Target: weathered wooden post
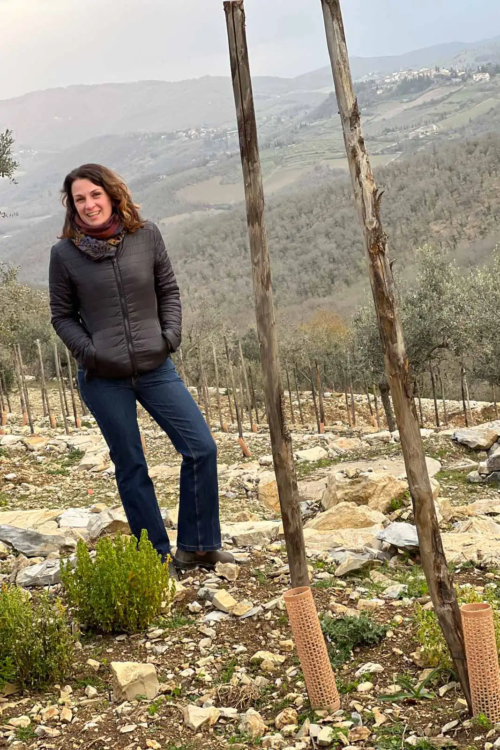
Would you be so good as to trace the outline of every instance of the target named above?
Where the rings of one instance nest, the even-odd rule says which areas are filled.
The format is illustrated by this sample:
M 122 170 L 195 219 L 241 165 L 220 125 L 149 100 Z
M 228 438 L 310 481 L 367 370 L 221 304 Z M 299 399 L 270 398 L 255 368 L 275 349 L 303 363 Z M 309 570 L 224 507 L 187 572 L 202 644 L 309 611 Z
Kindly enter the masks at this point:
M 320 433 L 324 433 L 325 422 L 325 414 L 323 394 L 323 388 L 319 365 L 317 361 L 315 362 L 317 393 L 318 393 L 319 409 Z
M 461 381 L 461 392 L 463 409 L 465 425 L 467 427 L 469 427 L 469 422 L 467 406 L 466 400 L 465 379 L 465 369 L 462 365 L 460 369 Z
M 17 352 L 16 344 L 14 344 L 13 349 L 13 367 L 18 391 L 21 408 L 22 420 L 22 426 L 25 426 L 28 422 L 28 417 L 20 374 Z
M 497 420 L 498 418 L 498 408 L 497 401 L 495 384 L 493 384 L 492 387 L 492 395 L 494 406 L 495 416 Z
M 71 356 L 69 351 L 66 347 L 66 356 L 68 372 L 68 378 L 72 405 L 75 424 L 75 427 L 80 428 L 81 426 L 81 422 L 78 416 L 75 395 L 71 362 Z
M 60 379 L 62 390 L 66 416 L 69 417 L 70 412 L 66 392 L 66 388 L 64 380 L 62 364 L 62 360 L 59 354 L 59 365 Z
M 226 380 L 226 384 L 228 403 L 230 415 L 231 424 L 234 424 L 234 418 L 232 406 L 231 392 L 230 388 L 229 375 L 229 369 L 227 365 L 225 370 Z
M 304 418 L 301 401 L 300 393 L 298 385 L 297 371 L 297 367 L 295 364 L 294 369 L 294 375 L 295 387 L 297 398 L 301 423 L 302 426 L 304 426 Z
M 252 402 L 248 379 L 246 370 L 241 341 L 238 341 L 239 352 L 240 358 L 241 366 L 243 374 L 245 389 L 247 404 L 247 412 L 248 410 L 250 429 L 254 432 L 256 432 L 256 425 L 254 425 L 252 413 Z
M 11 403 L 10 400 L 9 391 L 7 387 L 7 382 L 5 377 L 5 373 L 2 371 L 0 378 L 3 386 L 5 398 L 7 403 L 8 411 L 10 413 L 12 413 Z
M 292 425 L 295 425 L 295 418 L 293 404 L 293 400 L 291 388 L 290 383 L 290 379 L 288 366 L 288 362 L 285 360 L 285 369 L 287 381 L 287 385 L 288 391 Z
M 375 383 L 373 383 L 373 387 L 374 401 L 376 420 L 377 426 L 379 430 L 381 429 L 381 425 L 379 409 Z
M 19 370 L 20 374 L 21 386 L 23 391 L 26 410 L 28 417 L 28 421 L 30 428 L 31 434 L 34 434 L 34 426 L 33 422 L 31 406 L 29 398 L 29 394 L 24 371 L 24 367 L 22 355 L 21 348 L 19 344 L 17 344 L 17 354 Z
M 243 434 L 242 415 L 238 403 L 233 369 L 230 356 L 229 349 L 226 337 L 224 335 L 224 339 L 227 362 L 227 367 L 230 379 L 232 390 L 239 436 L 238 441 L 243 453 L 246 457 L 250 457 L 251 455 L 250 451 L 244 441 Z M 229 388 L 228 393 L 229 395 Z
M 36 343 L 39 356 L 40 369 L 40 373 L 42 388 L 42 393 L 44 393 L 45 401 L 47 408 L 47 412 L 49 419 L 50 426 L 53 428 L 57 427 L 57 424 L 51 409 L 47 386 L 45 375 L 42 352 L 41 345 L 39 339 L 37 339 Z
M 183 381 L 187 388 L 188 386 L 188 382 L 185 369 L 185 366 L 183 352 L 182 346 L 179 350 L 180 357 L 181 371 L 182 379 Z
M 5 401 L 4 396 L 2 384 L 0 378 L 0 413 L 1 411 L 0 427 L 6 426 L 8 419 L 8 415 Z
M 314 411 L 316 420 L 317 428 L 318 433 L 321 434 L 321 430 L 320 419 L 317 402 L 315 385 L 314 384 L 314 379 L 312 367 L 309 361 L 309 377 L 311 388 L 313 404 Z
M 199 343 L 198 346 L 199 361 L 200 371 L 201 389 L 203 398 L 205 413 L 205 418 L 208 425 L 211 430 L 211 414 L 209 402 L 209 396 L 208 389 L 206 381 L 204 368 L 201 349 L 201 345 Z
M 257 425 L 260 425 L 257 402 L 256 398 L 256 394 L 254 386 L 251 366 L 249 363 L 248 368 L 248 375 L 249 379 L 252 398 L 253 406 L 255 413 L 256 421 Z
M 215 345 L 216 344 L 212 343 L 212 347 L 214 364 L 216 392 L 216 396 L 217 404 L 220 426 L 223 432 L 227 432 L 228 430 L 227 426 L 223 420 L 221 405 L 220 392 L 219 375 L 217 357 Z
M 442 401 L 443 405 L 443 413 L 445 426 L 448 426 L 449 423 L 448 416 L 445 392 L 444 383 L 442 375 L 441 368 L 438 368 L 439 383 L 440 383 Z
M 305 547 L 291 439 L 284 417 L 283 401 L 284 397 L 280 374 L 278 345 L 271 279 L 271 269 L 264 218 L 264 197 L 258 145 L 257 130 L 246 36 L 244 7 L 242 0 L 224 1 L 228 34 L 232 77 L 237 114 L 242 166 L 243 169 L 256 315 L 264 388 L 274 463 L 286 543 L 292 587 L 309 586 Z
M 54 359 L 55 363 L 56 375 L 58 386 L 59 396 L 63 422 L 66 434 L 70 434 L 68 425 L 64 399 L 62 381 L 62 377 L 60 367 L 60 362 L 58 350 L 56 342 L 54 345 Z
M 429 365 L 430 376 L 431 382 L 431 388 L 433 397 L 435 414 L 436 427 L 440 428 L 440 422 L 438 404 L 437 398 L 436 385 L 434 373 L 431 362 Z
M 387 252 L 387 238 L 383 230 L 380 215 L 381 194 L 377 190 L 363 136 L 358 104 L 354 93 L 343 23 L 340 0 L 321 0 L 337 98 L 355 199 L 363 229 L 371 283 L 385 360 L 386 370 L 392 394 L 413 505 L 418 534 L 421 559 L 433 604 L 468 704 L 471 709 L 471 698 L 460 612 L 444 553 L 413 396 L 409 369 L 396 297 L 392 271 Z

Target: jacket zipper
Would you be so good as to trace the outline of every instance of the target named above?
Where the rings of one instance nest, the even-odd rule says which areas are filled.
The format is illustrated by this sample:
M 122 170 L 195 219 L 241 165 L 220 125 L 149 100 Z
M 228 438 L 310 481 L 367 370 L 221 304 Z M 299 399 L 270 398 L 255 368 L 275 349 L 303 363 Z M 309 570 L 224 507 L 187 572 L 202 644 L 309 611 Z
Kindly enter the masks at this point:
M 125 298 L 121 273 L 115 255 L 112 259 L 112 262 L 118 289 L 124 322 L 125 328 L 125 333 L 129 355 L 133 370 L 133 376 L 136 377 L 138 373 L 136 358 L 132 338 L 128 310 Z

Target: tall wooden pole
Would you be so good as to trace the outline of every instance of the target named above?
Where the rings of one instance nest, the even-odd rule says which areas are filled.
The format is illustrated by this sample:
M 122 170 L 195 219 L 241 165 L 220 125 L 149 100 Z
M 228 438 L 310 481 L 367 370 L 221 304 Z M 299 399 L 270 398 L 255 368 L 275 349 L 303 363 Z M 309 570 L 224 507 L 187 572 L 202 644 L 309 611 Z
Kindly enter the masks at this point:
M 240 408 L 238 404 L 237 395 L 235 384 L 234 373 L 231 361 L 227 340 L 224 335 L 224 340 L 227 362 L 227 369 L 229 374 L 231 385 L 234 403 L 239 436 L 238 441 L 243 453 L 246 457 L 250 457 L 250 452 L 244 441 L 243 436 L 242 414 L 240 412 Z M 228 393 L 229 395 L 229 388 Z
M 234 419 L 232 405 L 231 392 L 229 378 L 229 368 L 227 365 L 225 370 L 226 376 L 226 382 L 227 394 L 230 416 L 231 424 L 234 424 Z
M 211 415 L 209 403 L 209 397 L 208 388 L 206 382 L 204 367 L 203 362 L 201 349 L 201 345 L 198 345 L 198 348 L 200 371 L 201 389 L 202 393 L 205 411 L 205 418 L 208 425 L 211 430 Z
M 238 341 L 239 352 L 245 387 L 246 396 L 247 404 L 247 409 L 249 417 L 250 428 L 254 431 L 254 426 L 252 414 L 252 402 L 248 379 L 246 370 L 241 341 Z
M 285 362 L 285 369 L 287 381 L 287 385 L 289 397 L 289 402 L 290 406 L 291 414 L 292 425 L 295 425 L 295 418 L 293 404 L 293 400 L 291 388 L 290 383 L 290 378 L 289 373 L 288 364 L 289 363 Z
M 436 427 L 440 428 L 440 422 L 438 405 L 436 387 L 435 377 L 431 362 L 430 362 L 429 367 L 431 382 L 431 386 L 434 404 L 435 413 Z
M 49 419 L 50 426 L 54 429 L 57 425 L 51 409 L 45 375 L 42 352 L 41 345 L 39 339 L 37 339 L 36 343 L 39 356 L 40 369 L 40 373 L 42 388 L 42 393 L 44 393 L 45 401 L 47 407 L 47 411 Z
M 4 374 L 3 370 L 0 376 L 3 386 L 4 390 L 4 394 L 7 402 L 7 405 L 9 413 L 12 413 L 12 409 L 11 406 L 9 393 L 5 376 L 5 372 Z
M 383 230 L 380 215 L 381 195 L 376 187 L 363 135 L 358 104 L 354 93 L 343 23 L 340 0 L 321 0 L 329 52 L 355 198 L 364 234 L 365 247 L 369 263 L 370 278 L 386 365 L 401 441 L 418 534 L 421 559 L 433 604 L 469 707 L 471 699 L 460 611 L 448 569 L 441 538 L 412 391 L 409 369 L 396 297 L 392 271 L 387 251 L 387 238 Z
M 281 381 L 277 334 L 271 280 L 271 269 L 264 218 L 264 197 L 258 145 L 257 130 L 246 36 L 245 15 L 242 0 L 224 3 L 228 32 L 232 78 L 236 105 L 246 201 L 248 227 L 251 253 L 254 296 L 261 361 L 274 464 L 284 529 L 292 587 L 308 586 L 309 582 L 301 517 L 291 438 L 285 421 L 283 404 L 284 394 Z
M 323 388 L 320 371 L 319 365 L 317 361 L 315 363 L 316 377 L 316 381 L 318 397 L 319 404 L 320 426 L 320 432 L 324 432 L 325 420 L 325 414 L 323 394 Z
M 29 398 L 29 394 L 24 371 L 24 366 L 22 356 L 21 348 L 19 344 L 17 344 L 17 354 L 19 370 L 20 374 L 21 386 L 23 391 L 26 410 L 28 417 L 28 421 L 30 428 L 31 434 L 34 434 L 34 426 L 32 414 L 31 406 Z
M 81 422 L 78 416 L 77 409 L 73 380 L 73 376 L 71 362 L 71 356 L 69 351 L 66 347 L 66 356 L 68 372 L 68 378 L 72 405 L 75 424 L 75 427 L 80 428 L 81 426 Z
M 222 431 L 227 432 L 227 425 L 224 424 L 222 413 L 220 396 L 220 392 L 219 375 L 217 357 L 215 346 L 212 342 L 212 347 L 214 364 L 216 392 L 216 396 L 217 404 L 220 426 Z
M 56 373 L 60 402 L 61 409 L 63 421 L 66 434 L 70 434 L 68 424 L 63 393 L 62 378 L 60 367 L 60 360 L 57 345 L 55 342 L 54 347 L 54 357 Z
M 294 371 L 294 375 L 295 387 L 297 398 L 301 423 L 302 426 L 304 426 L 304 418 L 301 401 L 300 393 L 298 385 L 297 371 L 297 367 L 295 364 Z
M 251 365 L 249 363 L 248 368 L 248 375 L 250 386 L 252 398 L 253 406 L 255 413 L 256 421 L 258 426 L 260 423 L 257 402 L 252 373 Z

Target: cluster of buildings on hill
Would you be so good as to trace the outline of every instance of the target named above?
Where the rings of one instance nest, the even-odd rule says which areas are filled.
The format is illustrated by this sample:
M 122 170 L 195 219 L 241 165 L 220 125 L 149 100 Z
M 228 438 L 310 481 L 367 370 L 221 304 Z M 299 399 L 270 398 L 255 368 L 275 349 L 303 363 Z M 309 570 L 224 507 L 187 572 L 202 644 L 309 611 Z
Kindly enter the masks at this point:
M 483 83 L 491 80 L 491 76 L 490 72 L 480 69 L 475 72 L 468 70 L 459 70 L 452 68 L 445 68 L 437 66 L 433 68 L 422 68 L 418 70 L 409 69 L 382 75 L 384 76 L 372 75 L 367 76 L 362 80 L 375 80 L 379 85 L 378 93 L 382 93 L 405 81 L 410 81 L 418 79 L 429 79 L 433 82 L 439 82 L 462 83 L 466 80 L 470 80 L 477 83 Z

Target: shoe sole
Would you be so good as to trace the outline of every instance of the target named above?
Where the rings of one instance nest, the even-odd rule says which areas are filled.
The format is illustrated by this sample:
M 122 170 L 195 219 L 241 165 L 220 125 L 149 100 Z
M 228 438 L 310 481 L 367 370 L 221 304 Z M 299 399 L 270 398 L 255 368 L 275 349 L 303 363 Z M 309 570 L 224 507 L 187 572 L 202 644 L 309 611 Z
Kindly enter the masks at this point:
M 173 560 L 175 566 L 180 570 L 192 570 L 198 568 L 203 568 L 211 570 L 215 568 L 215 563 L 199 561 L 193 562 L 183 562 L 174 557 Z

